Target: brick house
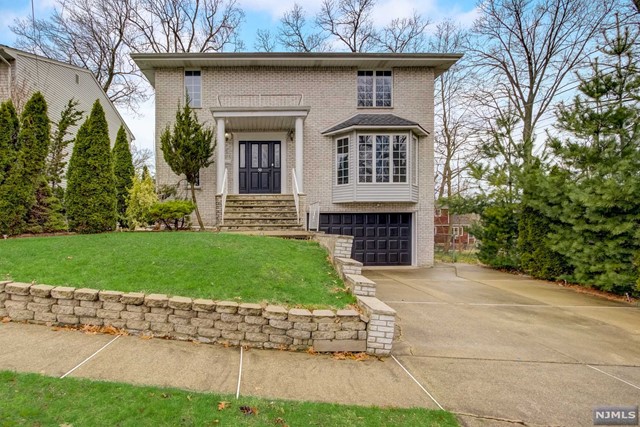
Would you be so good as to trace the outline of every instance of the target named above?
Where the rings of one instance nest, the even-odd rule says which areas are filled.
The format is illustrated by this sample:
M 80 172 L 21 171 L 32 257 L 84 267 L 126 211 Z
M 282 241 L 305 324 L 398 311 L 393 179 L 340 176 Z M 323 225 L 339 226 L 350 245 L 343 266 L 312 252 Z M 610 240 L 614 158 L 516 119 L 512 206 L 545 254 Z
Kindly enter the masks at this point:
M 0 103 L 11 98 L 19 111 L 33 93 L 39 91 L 43 94 L 47 102 L 49 117 L 53 122 L 57 122 L 62 111 L 66 106 L 69 100 L 73 98 L 79 102 L 77 109 L 86 113 L 83 117 L 87 117 L 96 99 L 100 100 L 109 126 L 110 143 L 114 144 L 119 126 L 123 125 L 131 142 L 135 138 L 117 110 L 106 95 L 92 73 L 87 69 L 71 65 L 0 44 Z
M 475 237 L 469 233 L 469 229 L 473 223 L 479 221 L 479 216 L 475 214 L 466 214 L 462 215 L 450 214 L 447 208 L 436 209 L 434 220 L 434 232 L 435 246 L 441 248 L 447 247 L 447 243 L 452 247 L 458 250 L 465 250 L 475 248 L 477 241 Z
M 434 182 L 433 145 L 434 106 L 433 101 L 434 79 L 457 61 L 461 55 L 448 54 L 278 53 L 195 53 L 161 54 L 148 53 L 131 55 L 155 90 L 156 171 L 158 184 L 173 184 L 180 181 L 165 163 L 159 145 L 159 136 L 167 126 L 173 123 L 177 107 L 184 103 L 186 92 L 200 119 L 216 130 L 216 162 L 200 174 L 198 195 L 200 210 L 206 224 L 224 230 L 244 228 L 303 227 L 318 220 L 320 231 L 354 236 L 353 257 L 367 265 L 433 265 Z

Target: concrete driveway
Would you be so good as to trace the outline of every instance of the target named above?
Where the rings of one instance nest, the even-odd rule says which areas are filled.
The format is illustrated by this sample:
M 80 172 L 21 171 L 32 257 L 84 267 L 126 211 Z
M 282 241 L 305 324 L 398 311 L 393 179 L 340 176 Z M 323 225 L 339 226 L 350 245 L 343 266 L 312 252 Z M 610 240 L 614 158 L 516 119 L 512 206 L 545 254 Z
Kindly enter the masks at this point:
M 378 284 L 377 296 L 398 311 L 399 336 L 394 346 L 394 357 L 423 388 L 422 392 L 445 409 L 458 413 L 461 424 L 472 426 L 545 425 L 592 426 L 592 408 L 601 405 L 637 406 L 640 402 L 640 308 L 608 301 L 569 290 L 553 284 L 473 266 L 457 264 L 427 269 L 406 269 L 368 270 L 363 273 Z

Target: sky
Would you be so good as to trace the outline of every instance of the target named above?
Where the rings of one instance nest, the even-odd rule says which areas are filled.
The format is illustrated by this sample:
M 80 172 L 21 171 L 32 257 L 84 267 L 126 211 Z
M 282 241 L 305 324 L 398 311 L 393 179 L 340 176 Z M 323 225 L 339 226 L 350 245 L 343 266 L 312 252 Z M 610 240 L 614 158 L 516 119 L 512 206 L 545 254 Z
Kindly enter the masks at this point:
M 414 9 L 434 23 L 449 17 L 464 26 L 470 26 L 477 15 L 476 0 L 378 0 L 372 18 L 376 24 L 383 26 L 393 18 L 410 16 Z M 245 21 L 242 26 L 241 32 L 247 51 L 253 51 L 256 29 L 270 29 L 275 32 L 281 15 L 293 6 L 295 0 L 238 0 L 238 4 L 245 11 Z M 123 108 L 118 109 L 135 137 L 134 144 L 139 148 L 145 148 L 155 151 L 154 142 L 154 100 L 152 96 L 149 101 L 142 104 L 136 112 Z M 0 43 L 13 47 L 16 37 L 9 28 L 16 18 L 30 17 L 32 9 L 31 0 L 0 0 Z M 50 15 L 54 7 L 58 4 L 58 0 L 33 0 L 33 9 L 36 19 L 43 19 Z M 297 0 L 309 15 L 315 14 L 320 8 L 321 0 Z

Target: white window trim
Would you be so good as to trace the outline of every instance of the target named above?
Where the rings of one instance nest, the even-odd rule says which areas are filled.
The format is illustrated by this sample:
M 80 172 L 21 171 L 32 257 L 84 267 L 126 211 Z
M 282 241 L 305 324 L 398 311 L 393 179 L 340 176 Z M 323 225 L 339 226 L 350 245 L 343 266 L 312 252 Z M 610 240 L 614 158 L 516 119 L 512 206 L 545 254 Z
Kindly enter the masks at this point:
M 334 176 L 335 180 L 334 181 L 336 186 L 347 186 L 352 184 L 351 172 L 353 160 L 352 155 L 351 139 L 350 135 L 344 135 L 334 139 L 334 147 L 335 151 L 334 160 L 335 169 Z M 347 183 L 338 183 L 338 171 L 339 167 L 338 162 L 338 141 L 342 140 L 347 139 L 347 153 L 348 157 L 347 168 Z
M 419 138 L 410 131 L 411 145 L 410 150 L 411 152 L 409 156 L 410 158 L 410 172 L 412 176 L 411 181 L 412 185 L 417 186 L 419 183 L 418 175 L 419 177 L 419 156 Z
M 201 69 L 195 68 L 185 68 L 182 73 L 183 79 L 183 99 L 186 104 L 187 100 L 187 96 L 186 77 L 186 72 L 191 71 L 200 71 L 200 106 L 190 106 L 190 108 L 195 109 L 202 109 L 203 101 L 203 92 L 202 88 L 203 84 L 203 74 Z
M 356 73 L 356 83 L 355 87 L 356 91 L 355 97 L 356 101 L 356 107 L 359 109 L 394 109 L 394 95 L 395 91 L 394 84 L 394 73 L 393 69 L 359 69 Z M 377 71 L 387 71 L 391 72 L 391 106 L 376 106 L 376 84 L 375 79 Z M 357 73 L 361 71 L 365 72 L 368 71 L 372 71 L 374 79 L 373 84 L 373 106 L 362 106 L 358 105 L 358 77 Z
M 356 133 L 355 140 L 355 152 L 356 156 L 355 169 L 356 179 L 354 182 L 358 185 L 411 185 L 411 180 L 409 176 L 412 159 L 411 147 L 409 145 L 410 142 L 414 136 L 412 132 L 380 132 L 376 133 L 366 132 L 361 133 Z M 406 165 L 407 173 L 405 174 L 406 178 L 406 182 L 393 182 L 393 136 L 397 135 L 406 135 L 408 144 L 406 155 L 408 160 Z M 373 136 L 373 156 L 372 172 L 373 182 L 360 182 L 360 155 L 359 142 L 360 136 Z M 376 143 L 375 136 L 389 136 L 389 182 L 376 182 L 377 173 L 376 150 L 375 151 Z

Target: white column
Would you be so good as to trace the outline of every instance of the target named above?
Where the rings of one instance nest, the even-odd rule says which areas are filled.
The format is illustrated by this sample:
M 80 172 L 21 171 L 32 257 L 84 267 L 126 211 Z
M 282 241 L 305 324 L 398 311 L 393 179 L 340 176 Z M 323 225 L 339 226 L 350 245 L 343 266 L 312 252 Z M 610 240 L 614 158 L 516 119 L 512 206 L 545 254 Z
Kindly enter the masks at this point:
M 221 194 L 223 191 L 223 182 L 225 166 L 225 122 L 224 118 L 218 118 L 216 126 L 217 134 L 216 142 L 217 156 L 216 166 L 217 170 L 217 184 L 218 194 Z
M 304 176 L 303 139 L 303 129 L 304 117 L 297 117 L 295 124 L 295 145 L 296 167 L 296 177 L 300 194 L 301 193 L 304 193 L 303 176 Z

